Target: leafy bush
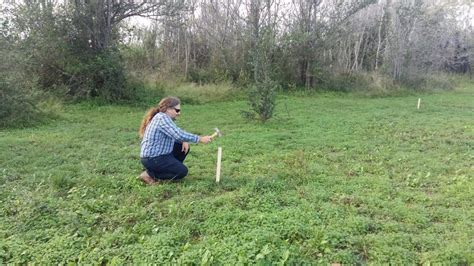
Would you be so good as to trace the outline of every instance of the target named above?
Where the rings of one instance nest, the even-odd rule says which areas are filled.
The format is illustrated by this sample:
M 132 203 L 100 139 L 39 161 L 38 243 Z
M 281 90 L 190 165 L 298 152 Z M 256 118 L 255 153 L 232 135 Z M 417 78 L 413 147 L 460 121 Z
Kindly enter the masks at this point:
M 251 111 L 250 112 L 246 111 L 241 112 L 244 117 L 248 119 L 257 116 L 260 121 L 265 122 L 273 116 L 273 112 L 276 104 L 276 92 L 278 89 L 278 84 L 275 82 L 268 79 L 264 81 L 251 86 L 249 90 L 249 99 L 248 99 Z
M 132 101 L 132 103 L 137 105 L 149 107 L 149 106 L 153 106 L 157 104 L 159 100 L 165 96 L 164 85 L 154 82 L 148 82 L 144 81 L 143 77 L 137 77 L 133 75 L 128 75 L 127 80 L 126 87 L 126 91 L 132 92 L 136 96 Z
M 36 84 L 20 84 L 17 82 L 9 80 L 2 75 L 0 75 L 0 128 L 12 126 L 24 126 L 29 125 L 37 121 L 40 117 L 41 113 L 35 104 L 34 94 L 35 86 Z
M 142 47 L 132 46 L 123 46 L 119 48 L 125 64 L 128 71 L 138 70 L 142 71 L 148 69 L 149 65 L 148 63 L 147 65 L 147 60 L 148 60 L 146 52 Z
M 64 83 L 69 87 L 68 96 L 74 99 L 101 98 L 107 101 L 126 100 L 134 98 L 134 92 L 127 90 L 124 69 L 121 62 L 121 58 L 118 51 L 109 50 L 95 55 L 89 55 L 89 57 L 79 58 L 75 58 L 65 66 L 65 72 Z
M 0 71 L 17 72 L 30 82 L 35 80 L 38 89 L 53 94 L 58 97 L 77 100 L 93 98 L 100 98 L 109 102 L 120 100 L 128 100 L 134 97 L 133 91 L 127 91 L 125 73 L 122 57 L 115 45 L 117 40 L 114 34 L 110 45 L 102 47 L 92 45 L 90 30 L 79 17 L 70 17 L 67 9 L 57 8 L 51 3 L 44 4 L 38 3 L 31 4 L 19 5 L 8 13 L 11 18 L 1 25 L 3 33 L 1 43 L 8 61 L 5 65 L 11 66 L 14 70 L 6 68 Z
M 200 68 L 192 68 L 189 72 L 188 79 L 189 81 L 197 83 L 209 83 L 213 81 L 213 77 L 211 73 L 207 70 Z

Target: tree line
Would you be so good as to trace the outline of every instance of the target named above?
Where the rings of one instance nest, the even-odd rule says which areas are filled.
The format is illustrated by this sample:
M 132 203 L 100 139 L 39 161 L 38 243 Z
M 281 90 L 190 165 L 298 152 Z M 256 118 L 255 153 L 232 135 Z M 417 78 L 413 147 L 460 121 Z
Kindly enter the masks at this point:
M 145 1 L 111 0 L 25 0 L 21 2 L 11 1 L 2 5 L 0 51 L 3 59 L 0 64 L 1 108 L 2 121 L 13 121 L 20 117 L 19 109 L 27 109 L 30 114 L 38 112 L 38 100 L 52 96 L 63 99 L 76 99 L 99 98 L 112 101 L 134 98 L 134 93 L 130 81 L 134 73 L 155 73 L 159 76 L 200 83 L 229 81 L 237 86 L 250 88 L 252 109 L 264 120 L 271 118 L 275 90 L 316 90 L 321 89 L 345 91 L 360 88 L 388 89 L 398 85 L 413 88 L 427 87 L 440 73 L 451 72 L 471 75 L 471 61 L 474 44 L 472 5 L 469 0 L 452 2 L 421 0 L 167 0 Z M 137 16 L 148 17 L 151 22 L 149 26 L 132 28 L 126 20 Z
M 191 1 L 186 5 L 187 10 L 171 18 L 167 17 L 157 21 L 148 29 L 142 32 L 141 45 L 146 50 L 151 68 L 167 68 L 191 80 L 204 82 L 219 79 L 258 82 L 267 76 L 285 86 L 292 84 L 312 89 L 325 85 L 331 77 L 340 75 L 348 77 L 354 74 L 376 71 L 396 81 L 409 85 L 418 86 L 427 78 L 426 74 L 447 71 L 463 73 L 471 73 L 469 57 L 472 53 L 473 40 L 472 35 L 473 19 L 469 2 L 452 4 L 448 3 L 435 4 L 431 1 L 370 0 L 366 1 L 280 0 L 215 0 L 211 1 Z M 462 24 L 463 19 L 471 24 Z

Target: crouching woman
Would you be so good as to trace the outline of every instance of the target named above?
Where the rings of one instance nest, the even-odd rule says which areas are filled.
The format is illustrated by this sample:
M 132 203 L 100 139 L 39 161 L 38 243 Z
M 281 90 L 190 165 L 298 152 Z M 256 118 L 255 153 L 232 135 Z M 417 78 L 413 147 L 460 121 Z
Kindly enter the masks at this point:
M 146 170 L 139 176 L 146 184 L 152 184 L 159 180 L 178 180 L 184 178 L 188 173 L 188 169 L 183 163 L 189 151 L 189 142 L 208 144 L 211 140 L 211 136 L 199 136 L 185 131 L 179 128 L 174 121 L 181 115 L 181 109 L 180 100 L 175 97 L 166 97 L 160 101 L 157 107 L 152 108 L 146 113 L 139 130 L 140 137 L 142 138 L 140 155 L 142 163 Z

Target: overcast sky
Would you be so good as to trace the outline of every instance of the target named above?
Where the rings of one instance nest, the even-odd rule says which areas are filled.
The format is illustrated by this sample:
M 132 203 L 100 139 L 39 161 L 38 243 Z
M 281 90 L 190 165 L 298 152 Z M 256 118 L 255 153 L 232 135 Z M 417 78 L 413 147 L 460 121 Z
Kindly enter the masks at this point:
M 474 28 L 474 0 L 432 0 L 433 6 L 443 6 L 447 4 L 454 4 L 458 5 L 456 12 L 456 18 L 459 22 L 462 27 L 465 28 L 469 27 L 469 26 Z M 152 20 L 147 18 L 141 17 L 136 16 L 129 19 L 129 23 L 136 26 L 143 27 L 147 27 L 152 24 Z M 0 0 L 1 1 L 8 1 L 6 0 Z M 287 0 L 281 0 L 284 1 L 289 1 Z M 408 0 L 403 0 L 406 1 Z

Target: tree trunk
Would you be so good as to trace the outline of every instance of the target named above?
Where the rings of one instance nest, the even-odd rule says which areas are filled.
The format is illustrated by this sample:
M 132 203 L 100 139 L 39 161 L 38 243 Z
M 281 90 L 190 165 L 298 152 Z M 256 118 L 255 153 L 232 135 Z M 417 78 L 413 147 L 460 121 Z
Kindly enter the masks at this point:
M 375 61 L 375 70 L 378 70 L 379 61 L 379 57 L 382 43 L 382 37 L 381 35 L 383 23 L 385 15 L 385 8 L 386 7 L 382 6 L 382 14 L 381 14 L 379 23 L 378 28 L 378 38 L 376 54 Z
M 188 66 L 189 62 L 190 46 L 190 39 L 187 35 L 187 30 L 185 30 L 184 34 L 185 42 L 186 46 L 185 44 L 185 79 L 189 78 L 188 77 Z
M 308 61 L 306 65 L 305 76 L 306 77 L 305 84 L 306 89 L 309 90 L 312 86 L 312 78 L 311 67 L 311 63 Z
M 363 41 L 364 33 L 365 35 L 365 30 L 363 30 L 359 40 L 356 40 L 355 44 L 354 45 L 354 62 L 352 63 L 351 72 L 353 71 L 357 71 L 358 69 L 358 60 L 360 52 L 360 48 Z

